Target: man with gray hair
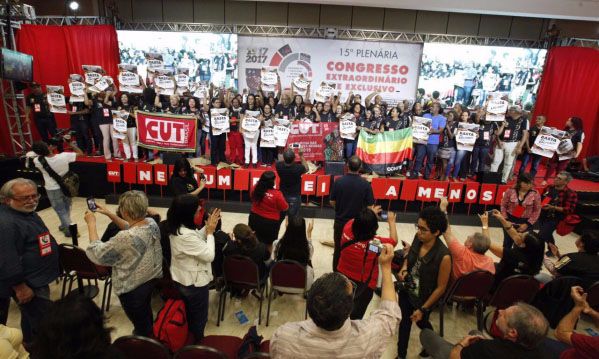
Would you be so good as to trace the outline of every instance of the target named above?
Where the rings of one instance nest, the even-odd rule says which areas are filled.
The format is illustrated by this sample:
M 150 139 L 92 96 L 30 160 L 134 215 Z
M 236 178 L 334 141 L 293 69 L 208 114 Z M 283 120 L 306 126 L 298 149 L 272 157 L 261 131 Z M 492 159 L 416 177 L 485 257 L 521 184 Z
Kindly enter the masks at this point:
M 516 157 L 521 154 L 524 144 L 528 139 L 529 126 L 529 121 L 522 113 L 522 109 L 518 106 L 511 106 L 508 111 L 508 115 L 496 131 L 497 141 L 491 166 L 491 172 L 497 172 L 503 161 L 502 179 L 502 183 L 505 184 L 511 176 L 513 169 L 514 162 Z
M 500 311 L 496 320 L 496 325 L 501 333 L 501 337 L 493 339 L 484 339 L 480 333 L 471 332 L 454 346 L 429 329 L 421 330 L 420 339 L 425 350 L 435 359 L 445 358 L 456 359 L 460 358 L 465 359 L 471 358 L 483 359 L 487 358 L 491 359 L 502 358 L 519 359 L 548 358 L 548 349 L 544 347 L 543 342 L 546 338 L 549 327 L 547 320 L 537 308 L 519 301 L 518 303 Z
M 486 270 L 494 274 L 495 272 L 495 266 L 492 258 L 486 255 L 490 245 L 490 239 L 488 233 L 488 215 L 485 213 L 479 216 L 481 220 L 483 233 L 476 232 L 468 237 L 464 244 L 461 244 L 454 235 L 449 224 L 449 218 L 447 229 L 442 235 L 445 240 L 452 257 L 452 277 L 454 280 L 462 276 L 467 273 L 477 270 Z M 442 197 L 440 207 L 443 212 L 447 213 L 447 208 L 448 202 L 446 197 Z
M 35 211 L 38 205 L 40 197 L 37 190 L 37 186 L 33 181 L 22 178 L 16 178 L 5 183 L 0 190 L 0 199 L 2 203 L 0 207 L 0 244 L 0 298 L 7 298 L 11 296 L 18 304 L 21 311 L 21 325 L 25 344 L 31 344 L 38 324 L 51 306 L 49 284 L 59 277 L 58 246 L 45 224 Z
M 567 186 L 572 179 L 570 172 L 562 171 L 554 178 L 554 183 L 546 188 L 542 195 L 542 210 L 538 221 L 539 225 L 539 238 L 548 244 L 555 244 L 553 233 L 557 227 L 558 223 L 564 219 L 568 215 L 574 213 L 577 203 L 577 193 Z M 549 249 L 546 254 L 550 257 L 554 255 Z

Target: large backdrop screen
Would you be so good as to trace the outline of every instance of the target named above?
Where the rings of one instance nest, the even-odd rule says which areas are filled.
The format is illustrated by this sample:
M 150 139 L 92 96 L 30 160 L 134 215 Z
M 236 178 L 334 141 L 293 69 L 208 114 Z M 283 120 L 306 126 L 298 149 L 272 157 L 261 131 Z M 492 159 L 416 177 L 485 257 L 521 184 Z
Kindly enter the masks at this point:
M 190 80 L 196 82 L 211 82 L 219 86 L 236 87 L 237 73 L 237 35 L 230 34 L 196 33 L 174 32 L 133 31 L 117 31 L 121 61 L 123 63 L 137 65 L 137 72 L 146 79 L 148 59 L 157 55 L 161 55 L 164 68 L 175 70 L 181 67 L 189 68 Z
M 351 92 L 365 96 L 375 91 L 380 92 L 383 99 L 393 104 L 399 100 L 408 99 L 413 100 L 415 96 L 419 63 L 423 45 L 418 44 L 296 38 L 251 37 L 239 36 L 240 87 L 255 91 L 260 84 L 262 68 L 276 69 L 281 77 L 281 87 L 290 88 L 291 84 L 300 74 L 311 81 L 311 99 L 315 98 L 316 92 L 323 82 L 334 87 L 336 92 L 341 91 L 343 100 Z
M 431 43 L 425 43 L 423 53 L 418 87 L 424 89 L 429 96 L 435 91 L 439 91 L 441 99 L 449 104 L 459 102 L 470 106 L 482 105 L 490 93 L 500 93 L 507 96 L 515 103 L 527 106 L 534 105 L 547 50 L 521 48 Z

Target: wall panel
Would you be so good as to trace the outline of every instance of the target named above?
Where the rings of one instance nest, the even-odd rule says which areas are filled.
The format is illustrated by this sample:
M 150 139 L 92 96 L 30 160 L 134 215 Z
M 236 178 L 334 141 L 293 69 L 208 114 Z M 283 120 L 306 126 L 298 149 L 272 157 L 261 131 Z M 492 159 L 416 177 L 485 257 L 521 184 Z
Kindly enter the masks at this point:
M 289 26 L 308 26 L 319 27 L 320 15 L 320 5 L 308 4 L 293 3 L 289 3 L 288 20 Z
M 472 14 L 450 13 L 449 12 L 449 16 L 447 30 L 447 34 L 460 35 L 475 36 L 478 34 L 478 30 L 480 19 L 480 15 Z
M 497 37 L 506 38 L 509 36 L 512 17 L 500 16 L 481 15 L 481 18 L 479 30 L 479 36 Z
M 539 39 L 542 31 L 543 25 L 543 20 L 539 18 L 534 18 L 514 17 L 512 21 L 509 37 L 517 39 Z
M 416 32 L 419 33 L 445 34 L 447 29 L 449 14 L 442 12 L 418 11 L 416 19 Z
M 193 0 L 163 0 L 163 15 L 164 21 L 169 22 L 193 22 Z
M 394 9 L 385 9 L 384 20 L 384 30 L 391 31 L 397 31 L 415 33 L 417 11 L 412 10 Z
M 134 21 L 147 22 L 163 22 L 162 4 L 162 0 L 132 0 L 132 12 Z
M 248 1 L 225 1 L 225 24 L 256 24 L 256 2 Z
M 323 27 L 348 28 L 352 28 L 352 15 L 353 7 L 348 6 L 321 5 L 320 12 L 320 26 Z
M 224 0 L 194 0 L 194 22 L 201 23 L 224 24 L 225 20 L 225 9 Z
M 288 3 L 261 2 L 257 2 L 256 17 L 256 24 L 263 25 L 287 25 Z
M 352 28 L 354 29 L 383 30 L 384 8 L 364 7 L 353 7 L 352 22 Z

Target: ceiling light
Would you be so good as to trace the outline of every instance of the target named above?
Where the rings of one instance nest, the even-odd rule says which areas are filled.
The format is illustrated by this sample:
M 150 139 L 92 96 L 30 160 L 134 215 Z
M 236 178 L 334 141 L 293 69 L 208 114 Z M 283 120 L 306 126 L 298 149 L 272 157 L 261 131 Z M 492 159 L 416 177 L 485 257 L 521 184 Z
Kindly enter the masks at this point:
M 79 3 L 76 1 L 70 1 L 68 5 L 71 10 L 73 11 L 77 11 L 79 8 Z

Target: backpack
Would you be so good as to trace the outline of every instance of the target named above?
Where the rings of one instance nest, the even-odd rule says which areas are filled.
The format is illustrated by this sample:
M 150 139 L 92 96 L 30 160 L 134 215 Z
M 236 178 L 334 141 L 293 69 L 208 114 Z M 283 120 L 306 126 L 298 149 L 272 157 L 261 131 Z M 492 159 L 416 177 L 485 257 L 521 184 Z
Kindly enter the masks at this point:
M 49 176 L 57 182 L 61 190 L 65 196 L 70 197 L 76 197 L 79 191 L 80 181 L 79 176 L 74 172 L 70 170 L 62 177 L 59 175 L 52 169 L 44 156 L 38 156 L 38 159 L 42 166 Z
M 175 352 L 182 348 L 186 344 L 188 335 L 188 325 L 186 316 L 185 303 L 180 299 L 168 299 L 163 307 L 159 312 L 153 326 L 153 333 L 156 339 L 169 348 L 171 352 Z

